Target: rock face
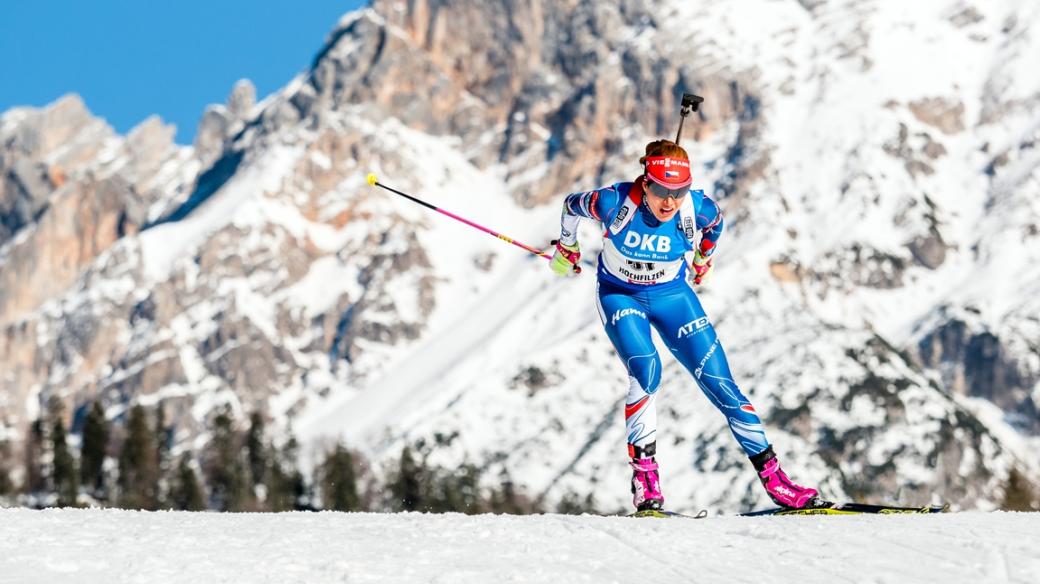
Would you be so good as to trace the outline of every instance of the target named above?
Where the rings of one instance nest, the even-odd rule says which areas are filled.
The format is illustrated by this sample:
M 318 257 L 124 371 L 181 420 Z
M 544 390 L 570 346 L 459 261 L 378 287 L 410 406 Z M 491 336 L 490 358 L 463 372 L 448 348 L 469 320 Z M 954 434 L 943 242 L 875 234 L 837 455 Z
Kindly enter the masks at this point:
M 940 372 L 944 386 L 957 394 L 981 398 L 993 403 L 1005 411 L 1010 421 L 1025 433 L 1040 434 L 1040 410 L 1032 392 L 1040 381 L 1035 370 L 1030 371 L 994 333 L 981 327 L 977 330 L 966 322 L 954 318 L 946 322 L 920 340 L 917 348 L 924 364 Z
M 245 123 L 253 118 L 256 101 L 256 87 L 248 80 L 244 79 L 237 82 L 228 98 L 226 105 L 216 105 L 208 107 L 204 113 L 197 129 L 194 146 L 196 156 L 204 167 L 212 164 L 223 152 L 226 142 L 242 129 Z
M 247 80 L 203 113 L 193 148 L 174 146 L 172 129 L 153 117 L 119 137 L 72 95 L 41 109 L 9 110 L 0 121 L 0 436 L 21 436 L 43 402 L 58 395 L 73 415 L 97 398 L 112 408 L 161 402 L 175 426 L 175 449 L 191 449 L 215 406 L 229 402 L 239 414 L 260 410 L 316 448 L 345 433 L 376 460 L 418 440 L 438 445 L 432 456 L 447 464 L 465 460 L 508 473 L 532 494 L 550 500 L 595 491 L 604 509 L 624 506 L 627 493 L 620 418 L 625 376 L 589 305 L 591 278 L 557 281 L 514 249 L 364 182 L 365 174 L 538 246 L 556 234 L 559 195 L 634 178 L 645 142 L 674 133 L 683 90 L 705 96 L 703 108 L 686 122 L 683 141 L 694 160 L 696 184 L 720 200 L 728 221 L 715 282 L 697 292 L 724 340 L 736 380 L 754 401 L 788 467 L 832 496 L 923 502 L 936 495 L 966 507 L 993 507 L 1012 468 L 1035 480 L 1039 392 L 1040 217 L 1035 123 L 1040 92 L 1026 58 L 1040 37 L 1025 6 L 948 1 L 941 14 L 836 0 L 739 7 L 668 1 L 650 9 L 645 2 L 379 0 L 339 21 L 305 73 L 260 104 Z M 664 370 L 661 451 L 669 496 L 696 506 L 748 507 L 765 500 L 721 420 L 677 364 L 668 361 Z M 923 57 L 939 51 L 966 65 L 948 70 Z M 590 256 L 597 252 L 597 230 L 581 234 Z
M 51 191 L 65 181 L 65 174 L 99 147 L 98 140 L 73 142 L 80 133 L 95 133 L 102 140 L 112 132 L 91 118 L 78 96 L 69 96 L 60 100 L 42 112 L 23 112 L 17 124 L 5 127 L 3 157 L 0 161 L 3 179 L 0 183 L 0 242 L 5 242 L 22 228 L 31 223 L 46 206 Z M 44 163 L 43 158 L 66 142 L 76 143 L 78 147 L 72 148 L 57 161 L 54 168 Z
M 933 97 L 911 102 L 908 107 L 916 119 L 941 131 L 945 134 L 953 135 L 963 131 L 965 127 L 964 121 L 965 105 L 959 101 L 953 102 L 940 98 Z
M 154 117 L 134 128 L 125 140 L 115 136 L 107 125 L 91 117 L 78 96 L 68 96 L 39 111 L 19 112 L 20 123 L 4 126 L 0 159 L 0 173 L 5 177 L 0 190 L 0 234 L 2 265 L 0 272 L 0 323 L 15 321 L 66 291 L 92 262 L 123 237 L 136 233 L 146 220 L 148 209 L 181 186 L 169 180 L 189 160 L 172 144 L 173 130 Z
M 334 32 L 327 47 L 317 58 L 306 85 L 292 99 L 296 112 L 271 111 L 270 124 L 277 118 L 293 124 L 297 119 L 360 103 L 427 133 L 460 137 L 466 143 L 482 144 L 468 156 L 480 168 L 503 164 L 512 193 L 525 204 L 535 205 L 578 184 L 612 181 L 621 168 L 604 167 L 602 161 L 636 154 L 630 136 L 653 136 L 673 130 L 679 98 L 674 87 L 694 88 L 709 99 L 695 132 L 710 134 L 735 117 L 752 89 L 724 77 L 696 75 L 690 63 L 648 51 L 640 39 L 660 37 L 654 13 L 641 2 L 625 2 L 609 7 L 586 2 L 568 3 L 445 1 L 402 2 L 374 2 L 373 12 L 349 21 Z M 626 166 L 624 174 L 638 174 L 638 167 Z

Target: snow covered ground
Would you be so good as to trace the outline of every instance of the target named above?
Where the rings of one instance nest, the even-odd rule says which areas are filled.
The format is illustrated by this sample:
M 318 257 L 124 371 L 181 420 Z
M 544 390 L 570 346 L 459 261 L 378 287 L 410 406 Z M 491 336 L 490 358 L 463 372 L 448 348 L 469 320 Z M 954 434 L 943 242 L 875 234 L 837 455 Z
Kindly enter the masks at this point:
M 1040 514 L 970 512 L 928 516 L 789 517 L 781 518 L 712 517 L 701 520 L 667 520 L 561 515 L 521 516 L 336 513 L 232 514 L 169 512 L 152 513 L 110 510 L 50 510 L 0 509 L 0 583 L 75 583 L 360 582 L 486 583 L 491 582 L 650 582 L 797 582 L 801 584 L 844 582 L 1040 583 Z

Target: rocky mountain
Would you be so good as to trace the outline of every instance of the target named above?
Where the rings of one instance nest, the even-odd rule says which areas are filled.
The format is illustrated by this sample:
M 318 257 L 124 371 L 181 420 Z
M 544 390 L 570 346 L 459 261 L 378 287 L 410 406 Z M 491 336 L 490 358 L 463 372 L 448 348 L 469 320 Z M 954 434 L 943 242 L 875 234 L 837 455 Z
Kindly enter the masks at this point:
M 702 94 L 706 102 L 683 133 L 699 185 L 720 200 L 728 221 L 713 283 L 698 291 L 727 348 L 736 377 L 767 422 L 771 438 L 800 481 L 817 483 L 827 495 L 922 503 L 938 497 L 966 508 L 995 506 L 1013 469 L 1040 483 L 1040 195 L 1040 84 L 1030 72 L 1040 56 L 1040 8 L 1010 0 L 986 3 L 957 0 L 910 5 L 842 0 L 713 3 L 664 2 L 378 0 L 340 20 L 313 61 L 281 90 L 258 102 L 250 84 L 238 84 L 226 104 L 205 111 L 194 147 L 173 145 L 172 130 L 153 118 L 121 138 L 71 95 L 42 109 L 14 108 L 0 118 L 0 438 L 17 443 L 45 400 L 58 395 L 74 418 L 95 398 L 116 418 L 130 403 L 162 404 L 176 425 L 177 450 L 204 443 L 206 417 L 225 402 L 243 417 L 257 409 L 299 434 L 311 453 L 340 438 L 378 461 L 420 442 L 444 465 L 465 460 L 508 474 L 531 494 L 549 501 L 593 492 L 602 509 L 620 508 L 628 497 L 622 417 L 626 381 L 593 308 L 594 277 L 556 280 L 539 259 L 364 183 L 365 173 L 530 244 L 543 245 L 557 233 L 560 195 L 637 176 L 637 157 L 648 140 L 674 134 L 681 92 Z M 664 370 L 661 456 L 666 497 L 680 509 L 710 506 L 733 510 L 765 501 L 723 421 L 677 363 Z M 599 248 L 597 227 L 586 224 L 580 237 L 588 258 Z

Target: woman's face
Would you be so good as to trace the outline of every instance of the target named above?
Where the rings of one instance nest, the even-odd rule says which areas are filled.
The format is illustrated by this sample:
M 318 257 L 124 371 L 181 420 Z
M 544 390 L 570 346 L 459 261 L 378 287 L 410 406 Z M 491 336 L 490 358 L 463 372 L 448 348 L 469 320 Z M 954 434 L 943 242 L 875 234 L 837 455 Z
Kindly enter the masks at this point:
M 673 218 L 677 212 L 682 202 L 682 195 L 678 198 L 671 196 L 662 197 L 654 193 L 652 189 L 646 189 L 646 203 L 654 215 L 659 221 L 666 222 Z M 684 189 L 682 192 L 684 197 L 688 191 Z

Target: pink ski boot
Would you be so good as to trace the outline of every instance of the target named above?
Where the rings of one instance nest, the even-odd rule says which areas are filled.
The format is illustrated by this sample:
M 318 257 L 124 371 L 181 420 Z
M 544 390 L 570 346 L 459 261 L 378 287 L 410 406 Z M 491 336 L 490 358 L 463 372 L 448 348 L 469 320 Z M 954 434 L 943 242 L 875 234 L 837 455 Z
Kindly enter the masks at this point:
M 751 458 L 760 479 L 770 497 L 777 505 L 790 508 L 802 508 L 810 505 L 818 495 L 817 489 L 800 486 L 791 481 L 781 467 L 772 447 L 770 445 L 766 450 Z
M 664 500 L 660 487 L 658 465 L 653 457 L 656 450 L 656 443 L 650 443 L 645 448 L 629 445 L 629 451 L 632 458 L 630 464 L 633 470 L 632 485 L 633 503 L 638 511 L 662 509 Z

